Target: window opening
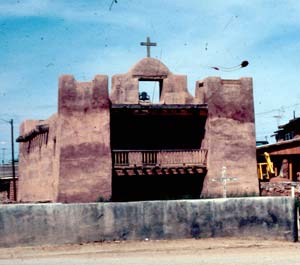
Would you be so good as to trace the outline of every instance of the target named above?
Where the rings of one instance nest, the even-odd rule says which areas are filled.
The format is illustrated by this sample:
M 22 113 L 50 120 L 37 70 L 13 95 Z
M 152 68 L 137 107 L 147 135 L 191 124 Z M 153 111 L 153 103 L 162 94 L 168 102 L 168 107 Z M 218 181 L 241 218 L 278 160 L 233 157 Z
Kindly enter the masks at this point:
M 159 103 L 161 90 L 161 82 L 159 81 L 139 81 L 139 100 L 143 102 Z

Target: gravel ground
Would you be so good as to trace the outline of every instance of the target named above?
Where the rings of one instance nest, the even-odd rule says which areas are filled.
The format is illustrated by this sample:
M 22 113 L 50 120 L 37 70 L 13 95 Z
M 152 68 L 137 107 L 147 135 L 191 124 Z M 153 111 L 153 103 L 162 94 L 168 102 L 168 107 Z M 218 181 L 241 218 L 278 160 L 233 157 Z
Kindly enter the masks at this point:
M 0 264 L 11 265 L 33 265 L 37 264 L 50 265 L 54 264 L 65 265 L 93 265 L 98 264 L 111 265 L 115 264 L 130 265 L 154 265 L 158 264 L 169 265 L 191 265 L 195 264 L 208 265 L 242 265 L 246 264 L 257 265 L 265 265 L 269 264 L 276 265 L 283 265 L 300 264 L 300 244 L 283 241 L 268 241 L 252 238 L 243 239 L 225 238 L 218 238 L 216 239 L 204 239 L 170 240 L 154 241 L 150 240 L 146 241 L 130 241 L 97 243 L 78 245 L 47 246 L 29 247 L 5 248 L 0 249 Z

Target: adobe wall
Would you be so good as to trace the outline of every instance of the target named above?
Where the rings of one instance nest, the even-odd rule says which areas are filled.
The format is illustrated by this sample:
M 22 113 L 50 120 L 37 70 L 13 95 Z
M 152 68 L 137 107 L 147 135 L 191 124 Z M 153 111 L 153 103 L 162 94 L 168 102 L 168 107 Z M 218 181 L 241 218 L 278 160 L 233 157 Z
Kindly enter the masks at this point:
M 76 82 L 72 76 L 67 75 L 61 77 L 59 83 L 59 100 L 58 113 L 44 121 L 24 121 L 20 128 L 20 135 L 24 136 L 34 129 L 38 125 L 45 124 L 49 126 L 49 132 L 35 136 L 32 140 L 20 143 L 19 184 L 18 201 L 33 202 L 40 201 L 63 202 L 94 202 L 101 198 L 107 200 L 111 198 L 111 162 L 110 139 L 110 117 L 108 91 L 108 77 L 99 75 L 91 82 Z
M 202 194 L 209 197 L 222 196 L 223 188 L 221 182 L 213 182 L 213 179 L 220 179 L 223 165 L 227 168 L 227 177 L 236 177 L 237 181 L 227 182 L 227 194 L 241 195 L 248 194 L 259 194 L 258 181 L 256 167 L 256 154 L 254 112 L 252 82 L 252 78 L 242 78 L 238 80 L 223 80 L 218 77 L 210 77 L 196 83 L 196 96 L 198 100 L 208 104 L 208 117 L 206 123 L 206 132 L 203 144 L 203 148 L 209 149 L 207 161 L 208 172 L 205 180 Z
M 163 63 L 156 59 L 147 57 L 141 60 L 137 63 L 125 74 L 117 74 L 112 77 L 112 90 L 110 96 L 111 102 L 114 104 L 139 104 L 139 98 L 139 88 L 139 81 L 161 81 L 161 91 L 160 104 L 189 104 L 193 103 L 194 99 L 187 90 L 187 75 L 173 75 Z
M 58 168 L 59 160 L 57 154 L 55 154 L 55 146 L 54 139 L 56 138 L 57 130 L 59 124 L 57 115 L 54 115 L 45 121 L 29 120 L 23 122 L 20 127 L 20 135 L 24 135 L 35 129 L 37 125 L 44 124 L 48 124 L 50 128 L 49 133 L 46 133 L 35 136 L 32 140 L 25 142 L 21 142 L 19 146 L 19 177 L 17 199 L 19 201 L 29 202 L 36 201 L 50 201 L 55 202 L 57 197 L 58 185 Z
M 144 202 L 118 203 L 61 204 L 48 204 L 4 205 L 0 206 L 0 247 L 8 247 L 34 245 L 95 242 L 107 240 L 143 240 L 147 238 L 151 240 L 161 239 L 224 237 L 254 237 L 268 239 L 276 239 L 293 241 L 297 240 L 297 228 L 295 203 L 292 198 L 284 197 L 249 198 L 213 199 L 205 200 L 154 201 Z
M 97 75 L 92 82 L 76 82 L 73 76 L 66 75 L 61 77 L 59 81 L 59 103 L 58 112 L 61 122 L 61 128 L 59 144 L 60 154 L 58 202 L 91 202 L 96 201 L 100 198 L 108 200 L 111 196 L 111 168 L 112 164 L 111 160 L 110 137 L 110 104 L 108 96 L 108 77 L 103 75 Z
M 58 114 L 43 122 L 49 125 L 49 133 L 47 143 L 43 143 L 43 136 L 39 135 L 30 142 L 20 144 L 20 179 L 19 200 L 28 201 L 93 202 L 100 199 L 108 200 L 111 195 L 112 164 L 110 138 L 110 104 L 139 104 L 139 81 L 161 81 L 161 90 L 160 104 L 191 104 L 206 103 L 208 107 L 208 117 L 206 123 L 206 132 L 201 148 L 208 150 L 208 173 L 206 177 L 202 194 L 209 197 L 222 196 L 222 185 L 211 180 L 220 178 L 223 165 L 227 167 L 227 176 L 237 178 L 237 183 L 228 183 L 228 194 L 258 194 L 258 182 L 256 168 L 255 131 L 252 83 L 252 78 L 242 78 L 238 80 L 223 80 L 217 77 L 210 77 L 196 83 L 196 95 L 194 99 L 188 92 L 186 75 L 173 75 L 166 66 L 158 60 L 153 58 L 144 58 L 131 68 L 128 73 L 112 76 L 112 90 L 109 99 L 108 92 L 108 76 L 99 75 L 91 82 L 77 82 L 73 76 L 67 75 L 61 77 L 59 83 L 59 99 Z M 40 123 L 36 121 L 25 121 L 21 127 L 20 135 L 24 135 Z

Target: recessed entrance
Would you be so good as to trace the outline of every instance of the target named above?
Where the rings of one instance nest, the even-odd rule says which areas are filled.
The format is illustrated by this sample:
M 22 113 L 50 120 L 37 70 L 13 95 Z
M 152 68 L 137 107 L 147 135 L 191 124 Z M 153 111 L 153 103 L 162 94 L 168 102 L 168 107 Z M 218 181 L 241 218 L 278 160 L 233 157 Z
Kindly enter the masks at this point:
M 158 200 L 187 199 L 199 199 L 202 190 L 203 182 L 205 175 L 206 174 L 183 175 L 178 174 L 176 175 L 136 176 L 119 176 L 113 175 L 112 183 L 113 191 L 112 197 L 113 201 L 135 201 Z

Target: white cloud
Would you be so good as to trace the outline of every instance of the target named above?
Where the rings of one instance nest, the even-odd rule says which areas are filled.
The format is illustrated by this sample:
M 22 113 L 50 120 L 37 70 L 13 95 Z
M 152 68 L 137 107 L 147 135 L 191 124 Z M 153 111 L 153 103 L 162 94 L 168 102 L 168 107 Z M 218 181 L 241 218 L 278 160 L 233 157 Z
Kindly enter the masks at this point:
M 23 16 L 40 16 L 46 12 L 51 1 L 47 0 L 40 1 L 36 0 L 21 0 L 19 1 L 9 1 L 1 2 L 0 5 L 0 15 L 5 17 L 10 16 L 16 16 L 14 17 Z
M 214 0 L 210 1 L 158 0 L 149 1 L 131 0 L 121 0 L 109 11 L 111 0 L 93 1 L 78 1 L 22 0 L 18 1 L 0 1 L 0 18 L 38 17 L 63 20 L 65 24 L 72 25 L 76 32 L 71 35 L 65 30 L 64 36 L 56 34 L 56 26 L 47 25 L 47 30 L 57 37 L 42 54 L 39 50 L 40 46 L 35 45 L 34 54 L 39 60 L 30 59 L 34 49 L 29 46 L 25 53 L 22 49 L 13 52 L 9 62 L 0 74 L 0 94 L 19 89 L 18 83 L 37 91 L 42 82 L 29 80 L 37 74 L 37 80 L 47 75 L 54 79 L 54 74 L 70 72 L 74 74 L 76 79 L 91 80 L 96 73 L 111 74 L 126 72 L 132 64 L 145 55 L 144 50 L 139 47 L 139 42 L 147 36 L 158 42 L 158 46 L 152 49 L 153 56 L 159 58 L 162 50 L 162 61 L 175 73 L 187 74 L 189 78 L 189 88 L 193 92 L 195 81 L 211 75 L 220 75 L 225 78 L 238 78 L 242 76 L 253 76 L 256 105 L 256 110 L 260 112 L 281 106 L 283 99 L 289 97 L 292 105 L 300 100 L 297 84 L 299 83 L 297 69 L 298 69 L 299 39 L 292 36 L 300 27 L 300 2 L 295 0 L 279 1 Z M 234 66 L 243 60 L 249 60 L 250 64 L 247 68 L 232 73 L 217 72 L 207 67 L 217 65 Z M 50 68 L 41 73 L 30 73 L 52 61 L 54 55 L 58 58 L 55 63 L 56 71 L 49 74 Z M 99 28 L 100 42 L 107 38 L 108 47 L 104 47 L 103 43 L 91 44 L 94 34 L 83 34 L 88 31 L 96 32 L 94 28 Z M 258 122 L 258 127 L 264 135 L 266 130 L 274 131 L 274 125 L 261 118 Z M 55 95 L 57 87 L 50 87 L 49 83 L 56 84 L 58 75 L 54 81 L 45 80 L 43 86 Z M 55 51 L 48 60 L 52 47 L 68 47 L 56 50 L 60 52 L 56 56 Z M 39 94 L 34 98 L 34 102 L 43 102 Z M 39 65 L 30 65 L 27 72 L 28 62 L 35 62 Z M 15 55 L 21 50 L 25 54 L 19 57 Z M 71 48 L 70 43 L 81 44 Z M 17 63 L 16 59 L 20 58 L 24 62 Z M 19 78 L 26 76 L 26 82 Z M 32 113 L 37 110 L 32 106 Z
M 80 4 L 80 2 L 58 1 L 42 0 L 44 1 L 34 0 L 23 0 L 18 1 L 11 1 L 4 3 L 0 3 L 0 16 L 5 17 L 46 17 L 62 19 L 72 22 L 95 22 L 104 23 L 110 25 L 118 25 L 133 28 L 144 29 L 150 26 L 142 22 L 144 21 L 140 19 L 140 14 L 134 13 L 130 10 L 124 11 L 116 8 L 112 11 L 109 11 L 109 7 L 111 2 L 110 0 L 103 1 L 99 1 L 99 5 L 90 5 L 84 1 L 81 2 L 86 4 Z

